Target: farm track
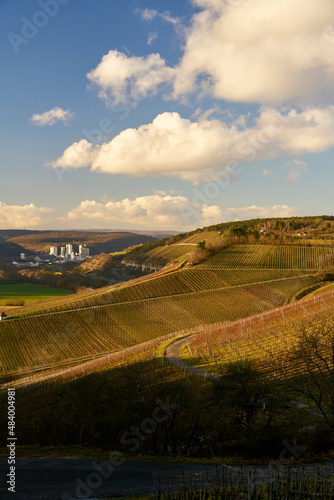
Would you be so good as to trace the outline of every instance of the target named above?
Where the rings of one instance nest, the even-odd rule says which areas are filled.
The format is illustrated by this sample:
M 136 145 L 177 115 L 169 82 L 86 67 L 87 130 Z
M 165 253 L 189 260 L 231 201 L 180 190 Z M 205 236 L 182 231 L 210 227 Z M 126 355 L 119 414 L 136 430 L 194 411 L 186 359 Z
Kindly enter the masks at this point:
M 182 339 L 176 340 L 172 343 L 166 348 L 165 356 L 168 362 L 181 369 L 182 370 L 201 376 L 205 378 L 209 378 L 215 380 L 219 380 L 220 376 L 214 373 L 206 371 L 189 364 L 181 358 L 180 354 L 180 350 L 182 346 L 186 341 L 183 337 Z M 189 339 L 197 335 L 197 333 L 190 336 Z
M 177 339 L 181 336 L 197 333 L 203 330 L 193 329 L 175 332 L 136 345 L 108 353 L 102 353 L 99 355 L 94 355 L 81 358 L 84 362 L 73 366 L 67 366 L 75 360 L 70 360 L 64 363 L 64 368 L 55 372 L 48 372 L 37 378 L 32 377 L 34 374 L 47 369 L 47 365 L 16 372 L 16 374 L 24 374 L 26 377 L 4 383 L 0 385 L 0 391 L 5 390 L 9 387 L 22 386 L 28 386 L 40 383 L 57 380 L 64 380 L 69 377 L 73 377 L 85 375 L 107 367 L 112 363 L 117 363 L 122 362 L 128 358 L 130 359 L 148 349 L 155 349 L 161 344 L 172 339 Z M 11 375 L 15 376 L 15 372 L 8 372 L 1 375 L 4 376 Z M 56 365 L 53 363 L 50 368 Z
M 180 350 L 186 341 L 184 337 L 168 345 L 166 349 L 165 356 L 168 362 L 185 372 L 191 373 L 199 376 L 206 379 L 210 379 L 214 381 L 218 381 L 221 380 L 221 376 L 213 372 L 199 368 L 188 363 L 182 358 L 180 354 Z M 289 404 L 296 407 L 301 410 L 306 410 L 309 414 L 314 415 L 318 417 L 322 415 L 317 408 L 313 408 L 309 405 L 301 402 L 297 400 L 290 400 Z M 188 337 L 189 340 L 196 336 L 199 332 L 198 332 Z

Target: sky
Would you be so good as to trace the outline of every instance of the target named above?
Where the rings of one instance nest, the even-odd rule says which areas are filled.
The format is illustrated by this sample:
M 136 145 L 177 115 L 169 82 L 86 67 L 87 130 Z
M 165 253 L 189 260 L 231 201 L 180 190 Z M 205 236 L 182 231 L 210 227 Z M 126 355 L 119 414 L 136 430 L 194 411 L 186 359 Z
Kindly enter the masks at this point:
M 334 188 L 334 0 L 82 0 L 0 0 L 0 166 L 1 172 L 0 229 L 109 229 L 186 231 L 216 223 L 251 218 L 333 214 Z

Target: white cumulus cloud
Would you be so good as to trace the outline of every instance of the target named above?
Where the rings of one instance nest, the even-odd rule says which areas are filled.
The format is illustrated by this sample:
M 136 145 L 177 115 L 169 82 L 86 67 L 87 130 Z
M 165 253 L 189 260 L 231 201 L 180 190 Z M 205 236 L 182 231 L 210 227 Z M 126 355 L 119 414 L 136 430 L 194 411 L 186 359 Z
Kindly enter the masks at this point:
M 83 139 L 78 142 L 74 143 L 63 152 L 62 156 L 53 162 L 47 162 L 46 165 L 55 168 L 59 167 L 66 168 L 74 168 L 74 169 L 86 167 L 92 165 L 98 153 L 98 147 L 90 143 L 85 139 Z
M 87 75 L 90 81 L 99 87 L 99 97 L 118 103 L 133 98 L 133 94 L 142 98 L 156 93 L 163 84 L 169 84 L 174 99 L 186 99 L 190 94 L 203 95 L 208 94 L 220 99 L 235 102 L 255 102 L 264 105 L 279 106 L 283 104 L 306 106 L 314 104 L 326 105 L 334 101 L 334 15 L 333 0 L 193 0 L 193 4 L 202 10 L 193 15 L 190 27 L 184 29 L 183 51 L 179 64 L 171 68 L 159 54 L 153 54 L 143 57 L 129 56 L 117 51 L 111 51 L 103 57 L 99 65 Z M 149 21 L 159 17 L 181 29 L 181 21 L 168 12 L 160 13 L 152 8 L 140 11 L 142 18 Z
M 267 206 L 260 206 L 254 205 L 246 207 L 233 208 L 229 208 L 224 211 L 225 215 L 236 220 L 244 220 L 254 218 L 260 218 L 283 217 L 290 217 L 296 215 L 298 208 L 297 206 L 291 207 L 283 204 L 279 205 Z
M 135 104 L 147 96 L 156 94 L 161 85 L 171 81 L 174 70 L 167 66 L 164 60 L 157 54 L 153 54 L 143 57 L 129 56 L 116 50 L 110 50 L 108 54 L 104 55 L 98 66 L 86 75 L 91 84 L 99 89 L 98 95 L 108 103 L 112 105 L 125 104 L 130 100 L 132 104 Z
M 123 227 L 130 228 L 140 227 L 144 228 L 165 229 L 169 229 L 189 227 L 196 225 L 204 225 L 216 223 L 222 221 L 222 212 L 218 206 L 211 206 L 194 204 L 184 196 L 161 194 L 143 196 L 132 199 L 126 198 L 119 201 L 108 201 L 103 203 L 92 200 L 87 200 L 83 201 L 60 219 L 62 223 L 66 223 L 70 227 L 81 227 L 104 228 L 122 225 Z
M 55 107 L 50 110 L 40 114 L 35 114 L 32 116 L 30 122 L 38 126 L 51 126 L 60 121 L 66 124 L 70 119 L 74 117 L 74 113 L 69 110 L 65 110 L 59 107 Z
M 217 172 L 233 164 L 267 160 L 280 157 L 297 158 L 306 153 L 317 153 L 325 151 L 334 146 L 334 105 L 326 108 L 312 108 L 302 111 L 292 110 L 286 114 L 271 108 L 263 108 L 254 122 L 253 126 L 247 127 L 238 120 L 231 124 L 217 119 L 192 121 L 183 118 L 177 113 L 164 113 L 157 116 L 151 123 L 123 131 L 109 142 L 95 146 L 84 139 L 68 147 L 60 158 L 50 163 L 55 167 L 70 167 L 77 168 L 90 166 L 92 171 L 114 174 L 124 174 L 132 176 L 151 176 L 162 175 L 175 177 L 196 182 L 203 180 L 212 180 L 212 170 Z
M 207 91 L 217 98 L 230 101 L 253 102 L 275 105 L 285 103 L 308 105 L 315 102 L 332 102 L 334 95 L 334 10 L 332 0 L 232 0 L 228 1 L 208 0 L 197 0 L 195 3 L 204 9 L 193 16 L 193 23 L 188 32 L 183 56 L 175 74 L 174 96 L 178 97 L 196 90 L 205 81 Z
M 38 207 L 32 203 L 24 205 L 10 205 L 0 202 L 0 227 L 4 229 L 17 228 L 23 229 L 24 228 L 36 227 L 47 222 L 50 219 L 51 209 L 47 207 Z

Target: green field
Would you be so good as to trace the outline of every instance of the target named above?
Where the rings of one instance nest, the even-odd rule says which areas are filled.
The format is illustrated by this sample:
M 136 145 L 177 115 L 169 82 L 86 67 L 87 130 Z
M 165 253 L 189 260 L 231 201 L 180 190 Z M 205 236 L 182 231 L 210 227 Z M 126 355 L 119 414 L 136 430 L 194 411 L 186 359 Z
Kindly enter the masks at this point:
M 10 284 L 5 284 L 0 282 L 0 306 L 6 306 L 8 301 L 12 301 L 16 299 L 22 299 L 26 305 L 32 304 L 38 301 L 57 298 L 72 294 L 72 291 L 26 283 Z

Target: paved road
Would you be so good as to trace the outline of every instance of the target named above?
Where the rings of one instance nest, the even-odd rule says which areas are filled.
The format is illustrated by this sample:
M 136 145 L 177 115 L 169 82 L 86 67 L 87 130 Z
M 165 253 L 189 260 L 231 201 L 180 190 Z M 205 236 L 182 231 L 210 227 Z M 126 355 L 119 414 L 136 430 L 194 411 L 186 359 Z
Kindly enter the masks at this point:
M 171 363 L 179 368 L 189 372 L 191 372 L 206 378 L 210 378 L 215 380 L 219 380 L 221 378 L 216 374 L 212 373 L 193 366 L 184 361 L 180 356 L 180 349 L 186 341 L 183 337 L 182 339 L 176 341 L 169 345 L 166 349 L 165 358 Z M 189 339 L 193 336 L 189 336 L 188 339 Z
M 0 500 L 58 500 L 81 499 L 102 499 L 120 496 L 127 496 L 137 494 L 154 494 L 154 484 L 153 473 L 170 474 L 182 474 L 182 469 L 187 473 L 192 473 L 209 470 L 216 470 L 214 465 L 177 465 L 141 462 L 126 462 L 113 468 L 111 473 L 110 462 L 97 461 L 71 458 L 18 458 L 16 465 L 16 494 L 7 491 L 6 478 L 8 471 L 7 459 L 0 458 Z M 108 476 L 103 479 L 101 474 Z

